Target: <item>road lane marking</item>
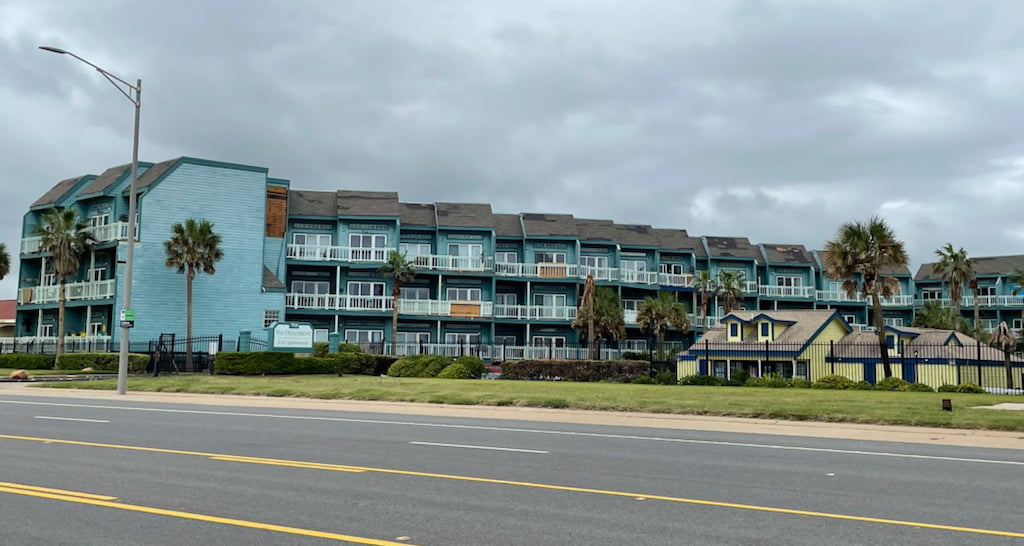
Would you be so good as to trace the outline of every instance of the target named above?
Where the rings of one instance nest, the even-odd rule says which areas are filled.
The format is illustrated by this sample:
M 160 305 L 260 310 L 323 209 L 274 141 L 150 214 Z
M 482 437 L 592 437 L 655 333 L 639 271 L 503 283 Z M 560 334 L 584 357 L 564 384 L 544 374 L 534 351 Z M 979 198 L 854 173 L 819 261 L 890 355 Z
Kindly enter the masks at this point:
M 301 420 L 356 423 L 363 424 L 405 426 L 536 434 L 556 436 L 565 436 L 702 445 L 805 452 L 939 461 L 1020 466 L 1024 466 L 1024 461 L 944 456 L 831 448 L 825 448 L 772 444 L 648 436 L 576 431 L 568 431 L 476 425 L 433 423 L 376 419 L 368 419 L 312 416 L 195 410 L 58 403 L 17 400 L 0 400 L 0 403 L 135 411 L 165 413 L 174 413 Z
M 110 423 L 110 421 L 108 420 L 86 419 L 82 418 L 52 417 L 54 416 L 34 416 L 35 419 L 53 420 L 64 421 L 84 422 L 103 423 Z
M 360 473 L 367 471 L 362 468 L 324 463 L 319 463 L 251 457 L 225 455 L 223 456 L 210 456 L 210 460 L 219 460 L 226 461 L 293 467 L 340 471 Z
M 21 489 L 41 492 L 74 496 L 99 500 L 116 500 L 118 497 L 81 492 L 37 486 L 7 482 L 0 482 L 0 487 L 16 488 Z
M 297 461 L 291 462 L 313 466 L 342 466 L 346 472 L 351 469 L 388 474 L 431 478 L 570 492 L 583 493 L 617 497 L 643 498 L 653 500 L 763 512 L 805 516 L 939 530 L 1020 538 L 1024 538 L 1024 532 L 1010 531 L 882 518 L 759 505 L 611 490 L 607 490 L 552 484 L 406 470 Z M 0 438 L 56 444 L 83 446 L 125 450 L 199 456 L 217 460 L 230 459 L 257 463 L 261 458 L 234 455 L 151 447 L 100 443 L 61 439 L 8 435 L 0 434 Z M 277 459 L 264 459 L 268 461 L 289 461 Z
M 337 540 L 351 543 L 378 546 L 409 546 L 408 542 L 397 542 L 314 530 L 231 518 L 117 502 L 92 497 L 82 493 L 72 492 L 54 493 L 61 490 L 35 490 L 44 488 L 37 488 L 15 484 L 0 485 L 0 492 L 103 507 L 208 522 L 290 534 Z
M 439 443 L 427 442 L 411 441 L 408 443 L 415 445 L 431 446 L 457 448 L 484 450 L 492 450 L 496 451 L 515 452 L 538 454 L 548 454 L 549 451 L 500 447 L 488 446 L 466 445 L 459 444 Z

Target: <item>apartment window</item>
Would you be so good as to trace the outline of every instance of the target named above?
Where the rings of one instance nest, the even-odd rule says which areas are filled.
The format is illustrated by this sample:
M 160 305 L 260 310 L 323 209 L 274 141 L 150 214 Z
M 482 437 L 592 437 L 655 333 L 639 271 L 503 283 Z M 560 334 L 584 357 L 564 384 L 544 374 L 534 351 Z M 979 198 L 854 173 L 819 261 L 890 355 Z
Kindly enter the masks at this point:
M 319 234 L 293 233 L 293 244 L 297 245 L 312 246 L 331 246 L 332 242 L 332 234 Z
M 978 293 L 979 297 L 995 296 L 997 295 L 995 286 L 978 286 Z
M 900 327 L 904 326 L 904 322 L 903 318 L 883 318 L 883 325 L 886 326 Z
M 385 283 L 379 282 L 369 282 L 351 281 L 347 283 L 347 294 L 350 296 L 383 296 L 385 293 Z
M 479 345 L 481 340 L 480 333 L 445 333 L 445 344 L 468 345 Z
M 895 336 L 890 334 L 891 335 L 886 335 L 886 345 L 888 349 L 894 349 L 895 347 L 896 341 L 896 337 Z
M 533 305 L 545 307 L 562 307 L 566 306 L 566 295 L 562 294 L 534 294 L 533 299 Z
M 921 295 L 921 300 L 938 300 L 942 298 L 942 290 L 939 288 L 931 288 L 927 289 L 923 289 Z
M 386 234 L 349 234 L 349 246 L 353 248 L 364 248 L 373 249 L 386 248 L 387 244 L 387 238 Z
M 329 341 L 329 329 L 314 329 L 314 342 L 318 343 L 327 342 Z
M 566 252 L 535 252 L 535 258 L 537 263 L 566 263 Z
M 660 272 L 664 274 L 675 275 L 681 275 L 686 274 L 685 268 L 684 264 L 660 264 Z
M 89 227 L 98 227 L 108 225 L 110 219 L 109 214 L 100 214 L 94 215 L 88 218 Z
M 93 336 L 106 336 L 106 326 L 105 322 L 101 321 L 94 321 L 89 324 L 88 335 Z
M 452 243 L 448 245 L 448 256 L 468 257 L 471 258 L 475 257 L 478 258 L 482 256 L 483 252 L 483 248 L 481 244 L 464 244 Z
M 1024 323 L 1021 318 L 1015 318 L 1012 322 L 1012 329 L 1017 330 L 1021 330 Z
M 42 277 L 42 281 L 41 286 L 52 286 L 56 285 L 56 278 L 54 273 L 45 273 Z
M 264 310 L 263 317 L 263 327 L 266 328 L 270 327 L 274 322 L 278 322 L 280 318 L 280 310 L 274 309 Z
M 630 271 L 634 271 L 643 272 L 647 271 L 647 265 L 646 261 L 642 260 L 621 260 L 621 269 Z
M 400 299 L 407 300 L 429 300 L 430 298 L 429 287 L 400 287 Z
M 856 323 L 856 316 L 854 315 L 843 315 L 844 320 L 849 324 L 851 324 L 851 325 Z
M 44 337 L 55 337 L 54 329 L 54 325 L 51 323 L 47 323 L 45 324 L 41 324 L 39 328 L 39 336 Z
M 291 284 L 291 292 L 298 294 L 306 294 L 321 295 L 330 293 L 330 287 L 329 282 L 323 281 L 299 281 L 293 280 Z
M 739 324 L 735 322 L 731 322 L 729 325 L 729 338 L 735 338 L 740 336 L 739 331 Z
M 517 305 L 517 294 L 513 293 L 497 293 L 494 300 L 495 305 L 499 305 L 512 306 Z
M 495 336 L 495 345 L 501 345 L 514 346 L 517 344 L 517 340 L 516 336 Z
M 771 324 L 767 322 L 760 322 L 760 338 L 771 338 Z
M 397 332 L 397 336 L 396 339 L 398 344 L 430 344 L 430 332 Z
M 448 301 L 481 301 L 481 288 L 448 288 L 446 293 Z
M 580 256 L 580 265 L 585 267 L 596 268 L 608 268 L 608 257 L 604 256 Z
M 785 287 L 801 287 L 803 284 L 803 279 L 800 277 L 778 276 L 776 279 L 776 286 Z
M 564 348 L 566 343 L 566 338 L 562 336 L 543 336 L 539 335 L 532 338 L 532 346 L 545 347 Z
M 88 277 L 89 281 L 93 282 L 97 282 L 101 281 L 106 280 L 106 268 L 91 268 L 88 272 Z
M 360 344 L 375 343 L 379 343 L 383 342 L 383 330 L 346 329 L 344 333 L 345 341 L 347 343 Z
M 622 304 L 623 310 L 628 311 L 633 311 L 635 312 L 639 310 L 644 301 L 639 299 L 623 299 Z
M 502 263 L 509 264 L 518 263 L 518 256 L 517 252 L 511 251 L 500 251 L 495 253 L 495 263 Z
M 419 256 L 431 255 L 431 245 L 426 243 L 400 243 L 399 251 L 410 259 Z

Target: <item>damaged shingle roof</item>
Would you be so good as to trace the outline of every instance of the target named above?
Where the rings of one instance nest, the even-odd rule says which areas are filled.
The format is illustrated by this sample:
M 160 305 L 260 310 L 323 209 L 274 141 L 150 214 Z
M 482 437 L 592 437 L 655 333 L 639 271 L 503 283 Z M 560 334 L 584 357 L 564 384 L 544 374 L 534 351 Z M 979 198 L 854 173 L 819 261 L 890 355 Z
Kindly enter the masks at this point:
M 382 192 L 347 190 L 337 190 L 337 208 L 336 215 L 341 216 L 385 216 L 398 217 L 400 212 L 397 192 Z
M 432 227 L 436 226 L 434 204 L 408 203 L 403 203 L 400 203 L 400 213 L 399 217 L 402 225 L 427 226 Z
M 289 214 L 309 216 L 316 216 L 337 217 L 337 197 L 335 192 L 321 191 L 297 190 L 289 190 L 288 209 Z
M 574 220 L 579 237 L 583 241 L 601 241 L 614 242 L 616 237 L 616 229 L 613 221 L 600 219 L 586 219 L 578 218 Z
M 578 233 L 575 225 L 574 216 L 565 214 L 555 214 L 523 213 L 522 218 L 525 229 L 526 237 L 558 236 L 571 237 L 577 237 Z
M 666 250 L 678 250 L 693 249 L 693 241 L 688 235 L 687 230 L 677 229 L 654 228 L 652 232 L 659 247 Z
M 761 245 L 765 252 L 767 263 L 772 264 L 813 264 L 813 258 L 803 245 L 779 244 L 764 243 Z
M 51 205 L 56 203 L 80 181 L 88 175 L 85 175 L 60 181 L 33 203 L 30 207 L 35 207 Z
M 436 203 L 437 223 L 441 226 L 474 227 L 491 228 L 493 224 L 493 216 L 490 204 L 446 203 L 440 202 Z
M 1017 269 L 1024 269 L 1024 255 L 1011 255 L 1005 256 L 972 258 L 976 275 L 983 276 L 993 276 L 1001 274 L 1011 274 Z M 934 269 L 937 263 L 925 263 L 920 266 L 915 276 L 915 280 L 939 280 L 939 276 L 935 274 Z
M 751 244 L 747 238 L 733 237 L 704 237 L 712 258 L 728 257 L 751 258 L 756 259 L 760 257 L 760 253 L 758 249 Z
M 653 228 L 648 225 L 620 224 L 615 224 L 617 236 L 617 238 L 621 246 L 633 246 L 656 247 L 658 243 L 657 239 L 653 232 Z
M 514 237 L 519 238 L 523 237 L 522 225 L 518 214 L 510 214 L 496 213 L 492 215 L 494 223 L 495 233 L 497 237 Z

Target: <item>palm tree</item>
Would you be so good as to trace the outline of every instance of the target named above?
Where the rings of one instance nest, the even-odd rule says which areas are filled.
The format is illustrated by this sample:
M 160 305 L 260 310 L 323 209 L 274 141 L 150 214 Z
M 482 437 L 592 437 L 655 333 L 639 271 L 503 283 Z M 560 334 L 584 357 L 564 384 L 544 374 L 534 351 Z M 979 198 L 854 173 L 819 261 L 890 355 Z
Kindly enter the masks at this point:
M 55 354 L 58 358 L 64 351 L 66 288 L 67 278 L 78 273 L 81 258 L 94 238 L 87 231 L 86 223 L 79 218 L 75 210 L 71 209 L 62 210 L 52 209 L 42 216 L 42 224 L 35 232 L 41 237 L 40 249 L 51 254 L 51 261 L 53 272 L 59 280 L 57 344 Z
M 1004 363 L 1007 387 L 1009 389 L 1013 389 L 1013 374 L 1010 359 L 1010 353 L 1017 347 L 1017 337 L 1007 325 L 1005 321 L 1001 321 L 993 333 L 989 341 L 990 345 L 1003 351 L 1005 360 Z
M 606 287 L 596 287 L 594 291 L 594 302 L 592 315 L 581 305 L 573 322 L 572 327 L 578 330 L 587 330 L 587 336 L 591 347 L 597 348 L 593 339 L 604 340 L 619 340 L 624 338 L 626 333 L 622 306 L 618 296 L 613 289 Z M 591 355 L 592 360 L 595 353 L 593 349 Z M 594 333 L 592 338 L 590 333 L 591 328 Z
M 9 273 L 10 269 L 10 256 L 8 252 L 4 243 L 0 243 L 0 281 Z
M 939 258 L 933 269 L 937 275 L 949 284 L 949 292 L 958 322 L 960 319 L 960 311 L 964 285 L 971 283 L 975 276 L 973 262 L 968 256 L 964 249 L 954 250 L 952 244 L 948 243 L 934 252 Z M 976 307 L 974 322 L 976 328 L 978 323 L 978 312 Z M 975 284 L 975 302 L 977 305 L 977 292 Z
M 724 314 L 728 314 L 739 307 L 743 297 L 743 286 L 745 282 L 745 275 L 742 271 L 734 270 L 719 270 L 717 278 L 717 283 L 718 291 L 722 298 L 724 310 Z
M 220 247 L 221 237 L 213 231 L 213 223 L 203 219 L 198 220 L 190 218 L 183 223 L 174 223 L 171 227 L 171 237 L 163 243 L 166 257 L 165 267 L 176 268 L 179 274 L 185 273 L 186 279 L 187 303 L 186 350 L 186 367 L 192 368 L 192 318 L 193 313 L 192 294 L 193 281 L 197 273 L 203 273 L 211 275 L 215 273 L 215 263 L 223 258 L 223 252 Z
M 388 255 L 387 261 L 379 268 L 379 272 L 391 278 L 392 282 L 392 305 L 391 354 L 397 355 L 397 337 L 399 306 L 402 285 L 414 279 L 415 273 L 413 262 L 409 261 L 405 254 L 392 250 Z
M 707 319 L 707 309 L 709 298 L 716 292 L 716 286 L 709 270 L 702 270 L 697 273 L 694 284 L 695 289 L 699 292 L 700 296 L 701 316 L 700 322 L 705 330 L 709 327 Z
M 892 229 L 881 218 L 873 217 L 864 223 L 848 222 L 840 226 L 835 239 L 826 242 L 825 264 L 827 277 L 848 279 L 841 285 L 849 298 L 872 296 L 873 320 L 877 332 L 880 354 L 886 379 L 892 375 L 885 335 L 881 298 L 890 296 L 899 291 L 898 279 L 881 274 L 887 269 L 906 267 L 908 258 L 903 242 L 897 239 Z
M 1024 289 L 1024 269 L 1017 268 L 1007 281 L 1014 283 L 1016 286 L 1012 291 L 1013 296 L 1019 295 Z M 1024 328 L 1024 307 L 1022 307 L 1022 328 Z
M 942 306 L 939 302 L 933 301 L 928 301 L 924 305 L 915 315 L 911 326 L 916 327 L 955 330 L 957 329 L 958 318 L 950 308 Z
M 685 307 L 680 303 L 668 292 L 659 292 L 657 297 L 647 296 L 638 311 L 637 320 L 642 330 L 654 334 L 657 338 L 657 355 L 662 356 L 665 335 L 667 331 L 674 329 L 686 333 L 689 329 L 689 324 Z
M 590 360 L 597 360 L 597 350 L 594 342 L 596 334 L 594 325 L 595 319 L 595 282 L 592 274 L 588 274 L 585 280 L 583 293 L 580 306 L 577 315 L 577 319 L 582 315 L 586 321 L 587 333 L 587 344 Z

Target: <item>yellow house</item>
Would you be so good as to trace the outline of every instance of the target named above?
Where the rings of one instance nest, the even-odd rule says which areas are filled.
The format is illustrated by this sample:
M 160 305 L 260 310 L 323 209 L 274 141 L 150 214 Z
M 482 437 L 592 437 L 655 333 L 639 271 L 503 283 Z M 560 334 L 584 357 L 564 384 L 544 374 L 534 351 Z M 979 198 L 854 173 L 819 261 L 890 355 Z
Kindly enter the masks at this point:
M 729 314 L 679 357 L 677 371 L 679 377 L 691 375 L 712 375 L 728 378 L 745 375 L 759 377 L 771 374 L 808 379 L 830 374 L 832 363 L 828 362 L 829 349 L 853 331 L 851 327 L 836 310 L 767 310 L 763 311 L 735 311 Z

